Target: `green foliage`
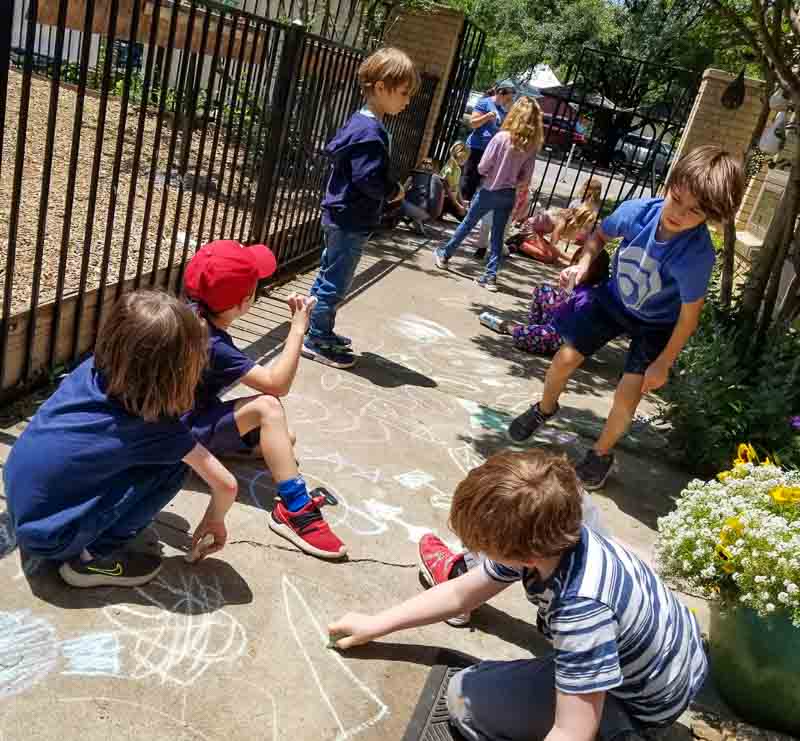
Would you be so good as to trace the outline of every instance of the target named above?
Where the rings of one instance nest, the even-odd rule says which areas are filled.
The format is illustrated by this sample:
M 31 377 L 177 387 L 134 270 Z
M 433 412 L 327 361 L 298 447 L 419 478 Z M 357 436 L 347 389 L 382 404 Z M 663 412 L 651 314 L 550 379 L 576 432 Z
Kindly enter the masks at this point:
M 800 468 L 800 435 L 790 427 L 789 417 L 800 412 L 800 333 L 793 329 L 776 330 L 767 337 L 762 352 L 755 354 L 746 350 L 750 333 L 740 326 L 735 313 L 725 313 L 711 300 L 704 311 L 699 328 L 679 357 L 670 381 L 661 392 L 660 417 L 670 425 L 672 443 L 688 466 L 699 473 L 712 473 L 725 467 L 742 441 L 751 442 L 763 455 L 778 456 L 783 465 Z

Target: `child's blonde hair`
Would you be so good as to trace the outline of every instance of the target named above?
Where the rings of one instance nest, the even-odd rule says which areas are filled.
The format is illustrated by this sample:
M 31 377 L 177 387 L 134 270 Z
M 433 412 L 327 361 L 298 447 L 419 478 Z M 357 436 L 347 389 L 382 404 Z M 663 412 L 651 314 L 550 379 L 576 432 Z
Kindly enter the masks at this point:
M 457 163 L 459 158 L 467 155 L 467 149 L 465 144 L 461 141 L 456 141 L 451 147 L 449 151 L 449 158 Z
M 571 240 L 586 228 L 590 223 L 596 219 L 600 207 L 602 192 L 602 183 L 598 179 L 592 178 L 587 180 L 583 187 L 580 205 L 574 208 L 564 209 L 558 218 L 563 221 L 562 234 L 562 239 Z
M 512 147 L 519 151 L 530 152 L 540 149 L 543 141 L 543 133 L 542 112 L 535 100 L 529 97 L 525 96 L 517 100 L 503 122 L 502 129 L 510 134 Z
M 141 290 L 122 295 L 106 318 L 99 333 L 95 353 L 95 367 L 105 375 L 107 395 L 119 401 L 129 413 L 151 422 L 164 417 L 176 417 L 190 410 L 194 403 L 195 390 L 207 361 L 207 326 L 189 305 L 163 292 Z
M 413 94 L 418 88 L 420 84 L 420 78 L 415 66 L 409 56 L 401 50 L 393 47 L 384 47 L 376 51 L 364 60 L 358 69 L 358 81 L 365 96 L 369 97 L 374 94 L 374 87 L 377 82 L 382 82 L 388 90 L 392 91 L 404 84 L 409 86 L 409 93 Z

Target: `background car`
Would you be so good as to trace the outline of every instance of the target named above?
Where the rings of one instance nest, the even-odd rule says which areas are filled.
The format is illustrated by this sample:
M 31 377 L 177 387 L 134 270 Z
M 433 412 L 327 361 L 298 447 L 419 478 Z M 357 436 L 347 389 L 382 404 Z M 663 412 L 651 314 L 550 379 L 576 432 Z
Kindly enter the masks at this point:
M 573 144 L 581 148 L 586 142 L 586 136 L 577 130 L 576 122 L 564 117 L 554 116 L 549 113 L 543 113 L 544 145 L 557 153 L 567 153 Z
M 616 163 L 636 167 L 642 167 L 654 164 L 656 173 L 660 175 L 665 174 L 669 167 L 673 152 L 671 147 L 667 143 L 658 142 L 654 139 L 633 134 L 628 134 L 616 144 L 614 159 Z

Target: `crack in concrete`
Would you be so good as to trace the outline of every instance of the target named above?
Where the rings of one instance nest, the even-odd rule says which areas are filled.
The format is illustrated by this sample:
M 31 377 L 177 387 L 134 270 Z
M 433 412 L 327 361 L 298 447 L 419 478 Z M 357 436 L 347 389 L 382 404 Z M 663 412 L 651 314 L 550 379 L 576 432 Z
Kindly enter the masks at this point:
M 337 563 L 345 564 L 373 563 L 390 567 L 399 568 L 417 568 L 417 563 L 400 563 L 385 561 L 379 559 L 367 558 L 351 559 L 346 557 Z M 245 544 L 255 547 L 278 550 L 289 553 L 306 555 L 301 550 L 284 546 L 270 544 L 252 540 L 242 539 L 244 540 L 237 540 L 229 541 L 227 545 Z

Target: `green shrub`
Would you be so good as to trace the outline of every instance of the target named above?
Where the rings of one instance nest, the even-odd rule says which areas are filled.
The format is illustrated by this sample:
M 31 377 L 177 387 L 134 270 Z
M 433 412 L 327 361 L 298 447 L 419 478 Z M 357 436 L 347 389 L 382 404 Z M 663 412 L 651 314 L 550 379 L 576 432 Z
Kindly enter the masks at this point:
M 795 328 L 776 331 L 768 337 L 762 352 L 756 356 L 750 353 L 747 333 L 738 326 L 735 314 L 722 312 L 713 300 L 708 303 L 699 328 L 678 359 L 671 379 L 660 394 L 661 403 L 659 416 L 670 425 L 673 446 L 689 467 L 698 473 L 710 474 L 727 467 L 741 442 L 750 442 L 762 455 L 777 456 L 783 466 L 800 468 L 800 434 L 790 426 L 790 416 L 800 413 L 800 334 Z

